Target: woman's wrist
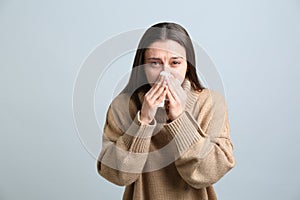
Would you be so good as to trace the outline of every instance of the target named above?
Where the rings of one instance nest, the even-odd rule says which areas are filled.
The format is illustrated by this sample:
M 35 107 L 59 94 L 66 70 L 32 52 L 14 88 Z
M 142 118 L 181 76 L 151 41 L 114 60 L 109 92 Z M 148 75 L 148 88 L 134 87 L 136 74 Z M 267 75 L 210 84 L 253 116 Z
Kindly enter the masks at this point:
M 184 111 L 178 111 L 180 112 L 175 112 L 170 115 L 169 120 L 173 121 L 174 120 L 178 118 L 183 112 Z
M 139 117 L 140 121 L 144 124 L 148 124 L 149 125 L 153 120 L 154 119 L 150 119 L 148 118 L 143 116 L 141 112 L 140 111 L 140 116 Z

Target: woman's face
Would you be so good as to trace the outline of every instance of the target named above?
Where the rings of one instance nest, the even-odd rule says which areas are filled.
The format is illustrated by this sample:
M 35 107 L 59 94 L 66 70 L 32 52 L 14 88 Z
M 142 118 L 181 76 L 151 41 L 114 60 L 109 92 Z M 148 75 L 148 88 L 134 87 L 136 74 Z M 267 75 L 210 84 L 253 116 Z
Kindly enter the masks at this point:
M 184 79 L 187 70 L 186 53 L 185 48 L 178 43 L 172 40 L 166 40 L 162 41 L 157 41 L 153 43 L 149 46 L 145 52 L 144 60 L 145 66 L 145 73 L 148 81 L 152 86 L 159 77 L 161 71 L 166 71 L 170 73 L 182 83 Z

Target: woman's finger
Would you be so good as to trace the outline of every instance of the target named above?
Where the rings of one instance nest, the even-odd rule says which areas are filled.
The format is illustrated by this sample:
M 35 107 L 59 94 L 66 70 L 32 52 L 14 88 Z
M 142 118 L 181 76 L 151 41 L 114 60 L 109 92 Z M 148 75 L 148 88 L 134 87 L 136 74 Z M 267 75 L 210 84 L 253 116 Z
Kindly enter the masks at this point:
M 166 88 L 166 86 L 162 86 L 156 91 L 158 92 L 155 92 L 151 98 L 152 99 L 155 101 L 159 98 L 160 98 Z
M 164 89 L 160 95 L 161 96 L 157 96 L 159 97 L 155 100 L 155 106 L 159 105 L 164 99 L 166 96 L 168 90 L 166 89 L 168 88 L 164 88 Z
M 170 81 L 170 85 L 171 85 L 173 90 L 176 94 L 176 96 L 180 98 L 182 95 L 185 95 L 185 92 L 181 85 L 179 80 L 175 78 L 172 78 Z
M 148 90 L 148 94 L 151 98 L 163 84 L 164 78 L 163 76 L 159 76 L 157 80 L 153 85 L 149 91 Z
M 167 93 L 166 95 L 169 101 L 169 104 L 174 105 L 175 101 L 176 103 L 175 99 L 171 93 L 170 88 L 169 90 L 168 88 Z
M 176 86 L 174 84 L 172 79 L 170 79 L 168 83 L 169 87 L 170 93 L 175 100 L 177 100 L 179 96 L 178 95 L 180 94 L 177 94 Z

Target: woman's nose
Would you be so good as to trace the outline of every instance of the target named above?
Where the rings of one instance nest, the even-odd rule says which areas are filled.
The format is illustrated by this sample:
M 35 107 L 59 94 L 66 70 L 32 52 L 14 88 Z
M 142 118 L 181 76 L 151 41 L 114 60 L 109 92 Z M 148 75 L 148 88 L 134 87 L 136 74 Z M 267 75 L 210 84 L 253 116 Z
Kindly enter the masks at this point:
M 165 71 L 170 72 L 170 66 L 166 64 L 164 64 L 162 70 Z

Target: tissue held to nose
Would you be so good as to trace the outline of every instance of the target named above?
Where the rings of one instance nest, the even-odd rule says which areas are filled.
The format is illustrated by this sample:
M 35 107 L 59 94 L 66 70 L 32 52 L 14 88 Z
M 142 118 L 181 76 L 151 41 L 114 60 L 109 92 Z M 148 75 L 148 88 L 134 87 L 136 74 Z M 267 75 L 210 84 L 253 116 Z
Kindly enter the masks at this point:
M 172 75 L 166 71 L 163 71 L 159 74 L 162 76 L 164 76 L 164 82 L 163 83 L 164 85 L 167 84 L 167 80 L 171 77 L 172 77 Z M 165 101 L 165 97 L 161 103 L 160 103 L 158 107 L 164 107 Z
M 172 76 L 169 72 L 165 71 L 163 71 L 159 74 L 162 76 L 164 76 L 164 83 L 162 84 L 167 84 L 167 80 Z

